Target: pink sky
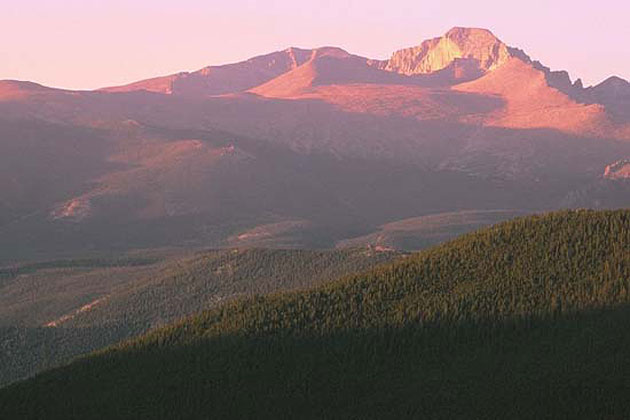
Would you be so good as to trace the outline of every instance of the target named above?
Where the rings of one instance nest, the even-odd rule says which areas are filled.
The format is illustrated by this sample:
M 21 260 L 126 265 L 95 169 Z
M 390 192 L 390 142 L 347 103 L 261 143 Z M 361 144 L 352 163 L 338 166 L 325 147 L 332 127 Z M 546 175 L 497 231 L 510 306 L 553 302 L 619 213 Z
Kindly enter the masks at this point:
M 568 70 L 573 79 L 581 77 L 587 85 L 599 82 L 613 74 L 630 80 L 630 2 L 626 0 L 573 1 L 557 0 L 533 0 L 514 2 L 502 0 L 430 1 L 408 0 L 316 0 L 177 0 L 1 0 L 0 29 L 0 79 L 32 80 L 50 86 L 79 89 L 88 89 L 121 84 L 150 77 L 236 61 L 292 46 L 307 47 L 335 45 L 354 53 L 372 58 L 387 58 L 395 49 L 418 44 L 424 39 L 441 35 L 452 26 L 487 27 L 509 45 L 521 48 L 551 68 Z

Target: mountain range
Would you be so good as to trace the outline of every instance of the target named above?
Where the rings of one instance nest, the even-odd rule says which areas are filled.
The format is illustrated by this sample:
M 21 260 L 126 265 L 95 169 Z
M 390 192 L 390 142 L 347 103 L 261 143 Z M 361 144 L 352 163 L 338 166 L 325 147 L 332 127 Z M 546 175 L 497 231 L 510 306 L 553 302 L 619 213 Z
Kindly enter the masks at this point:
M 333 247 L 349 243 L 376 244 L 373 239 L 389 226 L 430 215 L 524 213 L 568 207 L 618 208 L 630 206 L 630 83 L 614 76 L 595 86 L 584 87 L 580 80 L 572 81 L 566 71 L 553 71 L 481 28 L 453 28 L 444 35 L 395 52 L 388 61 L 357 56 L 335 47 L 311 49 L 290 48 L 237 63 L 181 73 L 93 91 L 67 91 L 21 81 L 0 81 L 0 235 L 1 260 L 7 262 L 30 258 L 45 258 L 133 248 L 230 246 Z M 408 244 L 424 243 L 422 239 L 403 241 Z

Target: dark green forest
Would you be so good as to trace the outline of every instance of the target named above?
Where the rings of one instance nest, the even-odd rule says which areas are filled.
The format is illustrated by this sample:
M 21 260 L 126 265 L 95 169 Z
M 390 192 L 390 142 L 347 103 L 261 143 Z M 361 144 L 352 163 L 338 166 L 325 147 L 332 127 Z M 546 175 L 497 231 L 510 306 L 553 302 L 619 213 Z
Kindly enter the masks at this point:
M 188 419 L 227 418 L 624 418 L 630 416 L 630 252 L 630 211 L 598 211 L 578 210 L 521 218 L 479 231 L 390 264 L 306 290 L 236 299 L 187 319 L 0 390 L 0 418 L 61 418 L 65 419 L 116 418 Z
M 4 274 L 5 283 L 0 285 L 0 387 L 38 372 L 68 362 L 77 356 L 114 344 L 241 296 L 305 288 L 334 280 L 341 275 L 368 269 L 402 255 L 395 252 L 375 252 L 365 249 L 333 250 L 300 250 L 228 249 L 195 252 L 184 255 L 149 252 L 145 255 L 41 262 L 8 267 L 0 271 L 0 278 Z M 90 310 L 77 312 L 77 308 L 94 303 Z M 50 320 L 62 320 L 54 327 L 45 327 Z

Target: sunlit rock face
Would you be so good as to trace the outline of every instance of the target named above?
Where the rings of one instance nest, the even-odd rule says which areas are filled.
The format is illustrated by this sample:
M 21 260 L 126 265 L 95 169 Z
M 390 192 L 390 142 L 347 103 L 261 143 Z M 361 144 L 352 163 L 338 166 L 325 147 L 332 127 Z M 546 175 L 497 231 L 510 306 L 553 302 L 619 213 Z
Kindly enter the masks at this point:
M 492 70 L 504 64 L 511 56 L 510 52 L 507 46 L 493 35 L 490 31 L 484 29 L 456 27 L 447 32 L 444 36 L 424 41 L 420 46 L 403 49 L 395 52 L 387 63 L 385 69 L 391 71 L 409 75 L 430 73 L 445 69 L 458 61 L 467 61 L 476 64 L 477 68 L 484 72 Z
M 630 179 L 630 159 L 623 159 L 609 165 L 605 168 L 604 177 L 608 179 Z

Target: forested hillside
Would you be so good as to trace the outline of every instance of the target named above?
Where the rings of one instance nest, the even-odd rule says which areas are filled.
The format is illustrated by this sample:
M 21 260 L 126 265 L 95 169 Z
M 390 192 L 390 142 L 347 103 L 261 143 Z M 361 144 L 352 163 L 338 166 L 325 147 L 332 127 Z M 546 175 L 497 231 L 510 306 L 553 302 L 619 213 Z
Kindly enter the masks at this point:
M 211 251 L 179 253 L 149 252 L 133 256 L 53 261 L 27 264 L 0 270 L 0 386 L 66 362 L 79 355 L 99 349 L 241 296 L 307 287 L 333 280 L 342 275 L 364 270 L 402 255 L 394 252 L 374 252 L 366 249 L 309 251 L 297 250 L 228 249 Z
M 0 391 L 0 418 L 13 418 L 242 418 L 625 418 L 629 415 L 630 333 L 625 327 L 630 321 L 630 210 L 598 212 L 582 210 L 522 218 L 473 233 L 384 267 L 347 277 L 310 290 L 234 300 L 188 319 Z

